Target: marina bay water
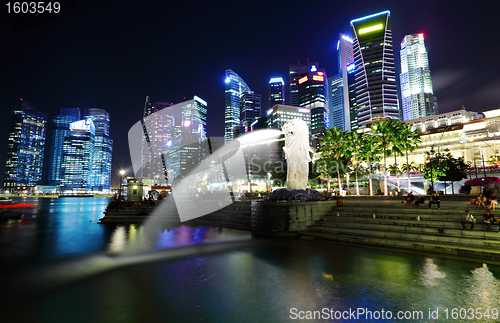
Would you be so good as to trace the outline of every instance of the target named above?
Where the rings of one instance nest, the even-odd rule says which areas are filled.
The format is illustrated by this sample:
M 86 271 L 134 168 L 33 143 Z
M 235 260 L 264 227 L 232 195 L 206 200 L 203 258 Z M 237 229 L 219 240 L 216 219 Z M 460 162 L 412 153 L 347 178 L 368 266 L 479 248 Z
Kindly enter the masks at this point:
M 154 236 L 146 236 L 141 225 L 118 225 L 108 226 L 96 224 L 108 202 L 106 198 L 25 199 L 37 203 L 39 207 L 20 219 L 0 222 L 0 268 L 1 282 L 0 322 L 279 322 L 302 321 L 309 315 L 323 314 L 313 322 L 383 322 L 382 318 L 345 316 L 340 319 L 326 317 L 326 313 L 344 315 L 350 312 L 391 313 L 392 318 L 384 322 L 428 322 L 444 321 L 447 314 L 449 322 L 499 322 L 493 315 L 493 308 L 500 310 L 500 266 L 468 260 L 432 255 L 416 254 L 306 240 L 286 239 L 255 239 L 247 232 L 203 226 L 196 227 L 182 226 L 159 228 Z M 461 319 L 460 309 L 485 309 L 490 307 L 489 318 Z M 459 315 L 452 320 L 453 309 Z M 440 319 L 430 318 L 436 312 Z M 421 313 L 422 317 L 409 317 Z M 401 320 L 395 318 L 401 312 Z

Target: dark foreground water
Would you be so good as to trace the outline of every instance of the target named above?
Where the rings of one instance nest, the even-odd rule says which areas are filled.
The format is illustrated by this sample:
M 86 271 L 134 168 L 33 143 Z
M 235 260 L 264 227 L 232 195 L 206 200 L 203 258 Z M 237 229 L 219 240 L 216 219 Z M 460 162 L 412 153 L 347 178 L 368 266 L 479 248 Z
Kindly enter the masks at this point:
M 142 226 L 105 226 L 97 224 L 108 199 L 90 198 L 49 199 L 40 200 L 36 218 L 0 223 L 1 297 L 0 322 L 305 322 L 500 322 L 500 266 L 490 265 L 484 267 L 481 263 L 434 256 L 427 256 L 317 242 L 286 239 L 254 239 L 246 232 L 205 227 L 160 228 L 153 234 L 146 234 Z

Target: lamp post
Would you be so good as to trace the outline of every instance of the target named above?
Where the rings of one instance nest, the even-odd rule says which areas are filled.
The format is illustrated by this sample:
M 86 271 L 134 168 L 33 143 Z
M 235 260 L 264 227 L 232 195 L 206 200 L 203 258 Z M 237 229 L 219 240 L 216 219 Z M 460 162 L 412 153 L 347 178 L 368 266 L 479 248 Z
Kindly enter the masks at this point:
M 123 199 L 122 198 L 122 190 L 123 176 L 125 175 L 125 171 L 124 170 L 120 170 L 120 181 L 119 196 L 119 200 Z

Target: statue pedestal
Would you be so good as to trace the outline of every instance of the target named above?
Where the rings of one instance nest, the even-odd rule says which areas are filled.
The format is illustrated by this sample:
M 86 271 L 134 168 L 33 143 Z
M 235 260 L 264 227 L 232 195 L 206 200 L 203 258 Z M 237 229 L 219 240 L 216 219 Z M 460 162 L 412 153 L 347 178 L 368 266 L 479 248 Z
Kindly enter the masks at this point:
M 294 201 L 252 201 L 251 206 L 252 213 L 251 218 L 251 232 L 255 235 L 295 235 L 294 231 L 306 230 L 308 226 L 312 225 L 318 220 L 328 213 L 332 208 L 337 206 L 337 200 L 329 201 L 308 201 L 304 202 Z

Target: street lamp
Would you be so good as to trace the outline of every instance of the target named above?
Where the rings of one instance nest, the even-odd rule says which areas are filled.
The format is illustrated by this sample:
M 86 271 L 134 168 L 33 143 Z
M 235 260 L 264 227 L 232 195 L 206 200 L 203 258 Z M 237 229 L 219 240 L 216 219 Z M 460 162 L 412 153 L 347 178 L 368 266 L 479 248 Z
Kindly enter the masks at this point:
M 125 171 L 124 170 L 120 170 L 120 181 L 119 196 L 119 200 L 123 199 L 122 198 L 122 190 L 123 176 L 125 175 Z

